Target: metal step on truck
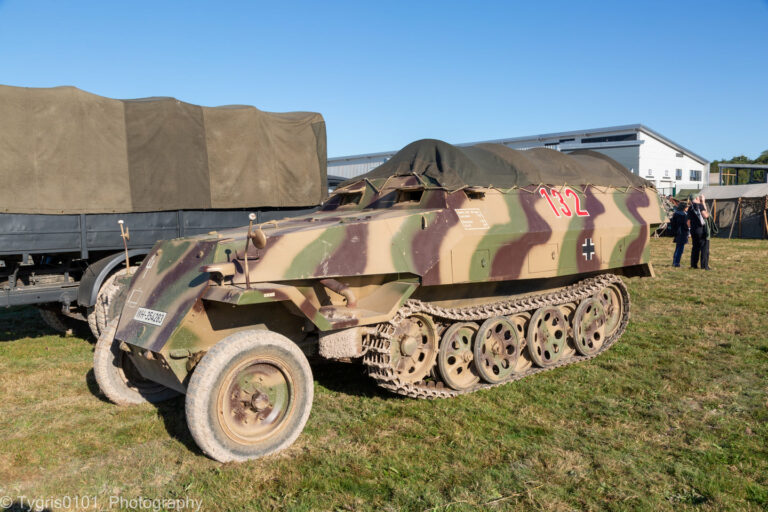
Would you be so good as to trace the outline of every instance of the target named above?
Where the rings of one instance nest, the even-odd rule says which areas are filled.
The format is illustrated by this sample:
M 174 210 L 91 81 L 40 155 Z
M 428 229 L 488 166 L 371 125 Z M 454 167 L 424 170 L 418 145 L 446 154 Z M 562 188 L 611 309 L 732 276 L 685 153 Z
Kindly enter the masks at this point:
M 0 85 L 0 232 L 0 306 L 37 305 L 46 324 L 61 332 L 70 329 L 72 319 L 86 320 L 97 338 L 113 311 L 119 311 L 120 294 L 129 281 L 132 272 L 157 241 L 243 226 L 252 212 L 260 222 L 311 212 L 341 179 L 326 177 L 326 145 L 325 122 L 320 114 L 308 112 L 268 113 L 251 106 L 202 107 L 166 97 L 126 100 L 105 98 L 71 87 L 25 88 Z

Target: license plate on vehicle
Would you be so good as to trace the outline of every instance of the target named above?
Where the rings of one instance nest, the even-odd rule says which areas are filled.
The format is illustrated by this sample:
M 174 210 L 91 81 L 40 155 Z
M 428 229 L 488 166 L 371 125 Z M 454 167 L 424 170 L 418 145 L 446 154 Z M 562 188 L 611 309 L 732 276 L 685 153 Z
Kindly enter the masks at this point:
M 144 308 L 139 308 L 135 314 L 134 319 L 140 322 L 149 324 L 157 326 L 161 326 L 166 316 L 167 313 Z

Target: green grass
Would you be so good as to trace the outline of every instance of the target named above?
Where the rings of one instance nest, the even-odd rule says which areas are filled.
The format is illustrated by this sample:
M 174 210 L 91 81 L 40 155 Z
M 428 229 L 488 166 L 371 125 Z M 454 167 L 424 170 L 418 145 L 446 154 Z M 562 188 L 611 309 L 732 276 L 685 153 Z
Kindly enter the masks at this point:
M 3 310 L 0 319 L 0 493 L 40 498 L 79 495 L 97 496 L 104 509 L 109 495 L 154 498 L 187 496 L 203 500 L 203 510 L 583 510 L 762 510 L 768 505 L 768 242 L 713 240 L 711 272 L 670 268 L 673 246 L 669 239 L 651 241 L 657 279 L 628 280 L 632 301 L 631 323 L 619 344 L 592 362 L 557 370 L 510 385 L 449 400 L 421 401 L 400 398 L 378 390 L 357 365 L 323 364 L 314 366 L 316 398 L 307 427 L 296 443 L 282 454 L 243 464 L 219 464 L 202 456 L 186 430 L 182 398 L 161 405 L 120 408 L 106 402 L 98 393 L 91 369 L 92 341 L 78 336 L 60 337 L 45 328 L 32 308 Z

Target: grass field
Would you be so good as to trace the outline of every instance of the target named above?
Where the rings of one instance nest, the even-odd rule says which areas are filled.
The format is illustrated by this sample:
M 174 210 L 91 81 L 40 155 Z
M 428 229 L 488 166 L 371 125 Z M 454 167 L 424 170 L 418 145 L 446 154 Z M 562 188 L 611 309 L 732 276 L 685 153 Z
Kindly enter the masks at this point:
M 192 498 L 202 500 L 202 510 L 560 510 L 608 509 L 613 510 L 762 510 L 768 508 L 768 241 L 712 241 L 712 272 L 671 268 L 672 242 L 663 238 L 651 241 L 657 279 L 628 280 L 632 301 L 631 323 L 619 344 L 592 362 L 557 370 L 510 385 L 449 400 L 421 401 L 400 398 L 378 390 L 357 365 L 325 364 L 315 366 L 315 403 L 307 427 L 296 443 L 282 454 L 244 464 L 217 464 L 200 453 L 186 430 L 182 398 L 161 405 L 118 408 L 99 395 L 91 369 L 93 346 L 87 335 L 60 337 L 45 328 L 33 308 L 3 310 L 0 319 L 0 495 L 44 499 L 94 495 L 100 509 L 108 509 L 110 496 L 157 498 Z M 25 502 L 16 500 L 16 510 L 25 510 Z

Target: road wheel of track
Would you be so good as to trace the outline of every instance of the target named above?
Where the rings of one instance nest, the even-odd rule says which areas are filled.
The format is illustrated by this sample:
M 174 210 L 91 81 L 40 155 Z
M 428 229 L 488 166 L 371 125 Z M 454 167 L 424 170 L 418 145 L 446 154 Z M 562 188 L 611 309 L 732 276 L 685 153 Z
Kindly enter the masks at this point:
M 605 309 L 601 301 L 596 298 L 592 297 L 586 299 L 581 302 L 576 310 L 573 321 L 574 342 L 576 349 L 581 355 L 588 356 L 596 354 L 601 348 L 606 337 L 606 321 L 607 319 Z
M 87 316 L 88 324 L 92 332 L 97 339 L 106 328 L 109 321 L 118 316 L 125 300 L 125 294 L 129 287 L 121 282 L 120 278 L 126 275 L 126 269 L 122 268 L 109 276 L 104 282 L 98 292 L 95 304 L 87 310 Z M 135 273 L 135 267 L 131 268 Z
M 438 357 L 438 367 L 443 380 L 450 388 L 460 391 L 471 387 L 479 382 L 479 376 L 475 367 L 473 345 L 478 329 L 477 323 L 466 322 L 453 324 L 443 334 Z
M 302 431 L 309 416 L 313 399 L 313 377 L 308 361 L 296 344 L 280 334 L 264 330 L 252 330 L 234 334 L 223 339 L 207 352 L 195 369 L 190 379 L 186 397 L 186 414 L 189 430 L 198 445 L 206 455 L 220 462 L 243 461 L 260 457 L 282 450 L 292 444 Z
M 55 331 L 63 335 L 68 336 L 73 333 L 73 329 L 69 324 L 69 318 L 57 309 L 61 305 L 56 305 L 50 308 L 46 307 L 38 307 L 38 310 L 42 319 L 46 325 Z
M 615 333 L 619 326 L 623 316 L 625 304 L 622 292 L 618 286 L 612 284 L 602 289 L 597 296 L 605 311 L 606 319 L 605 336 L 610 337 Z
M 560 360 L 566 350 L 567 344 L 568 327 L 562 312 L 558 307 L 547 306 L 537 310 L 532 316 L 528 326 L 527 343 L 528 350 L 533 362 L 542 367 L 552 366 Z
M 423 380 L 431 371 L 435 363 L 438 353 L 438 339 L 436 327 L 430 316 L 423 314 L 414 314 L 400 321 L 396 328 L 390 352 L 391 364 L 400 380 L 405 383 L 414 383 Z
M 109 400 L 118 405 L 134 405 L 148 402 L 157 403 L 178 396 L 178 392 L 143 377 L 138 371 L 126 353 L 119 346 L 120 342 L 115 337 L 118 320 L 114 319 L 109 324 L 97 341 L 94 350 L 94 374 L 100 389 Z
M 521 373 L 533 366 L 533 362 L 527 349 L 527 339 L 526 337 L 527 327 L 531 318 L 531 313 L 525 312 L 508 317 L 509 320 L 515 325 L 520 343 L 521 356 L 518 360 L 518 364 L 515 370 L 515 373 Z
M 486 381 L 493 384 L 501 382 L 507 379 L 515 373 L 520 363 L 522 345 L 518 330 L 518 325 L 505 317 L 498 316 L 486 320 L 480 327 L 475 340 L 474 353 L 475 365 L 480 376 Z

